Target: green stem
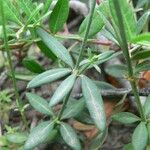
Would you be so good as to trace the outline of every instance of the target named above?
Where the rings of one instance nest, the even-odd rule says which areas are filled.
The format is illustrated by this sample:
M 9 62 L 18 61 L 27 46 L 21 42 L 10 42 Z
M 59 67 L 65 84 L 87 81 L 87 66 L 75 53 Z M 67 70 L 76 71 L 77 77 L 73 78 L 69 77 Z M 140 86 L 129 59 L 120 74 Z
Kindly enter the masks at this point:
M 6 23 L 4 11 L 3 6 L 3 0 L 0 0 L 1 4 L 0 5 L 0 13 L 3 21 L 2 22 L 3 31 L 4 35 L 4 46 L 7 53 L 8 60 L 10 69 L 12 75 L 12 79 L 15 92 L 16 103 L 21 115 L 22 119 L 26 126 L 27 128 L 27 122 L 25 116 L 23 112 L 21 100 L 20 102 L 19 98 L 19 94 L 16 82 L 14 69 L 13 68 L 12 60 L 11 59 L 11 55 L 8 43 L 8 40 L 6 28 Z
M 120 4 L 119 0 L 113 0 L 113 4 L 115 8 L 116 13 L 118 17 L 117 20 L 118 18 L 118 26 L 120 34 L 121 39 L 119 39 L 120 43 L 120 46 L 123 51 L 124 55 L 124 56 L 126 60 L 128 71 L 129 80 L 132 87 L 132 90 L 134 94 L 138 108 L 140 115 L 143 121 L 146 121 L 146 116 L 145 118 L 144 112 L 140 99 L 136 83 L 136 80 L 134 76 L 133 67 L 132 69 L 132 64 L 129 53 L 127 39 L 126 40 L 126 35 L 124 26 L 122 13 L 120 8 Z
M 94 11 L 96 3 L 96 0 L 95 0 L 92 2 L 92 6 L 90 12 L 89 19 L 85 34 L 81 47 L 79 54 L 79 55 L 75 68 L 76 70 L 79 66 L 79 65 L 82 55 L 84 48 L 85 45 L 87 41 L 90 28 L 91 24 Z M 66 107 L 66 105 L 68 101 L 72 90 L 67 94 L 67 95 L 64 100 L 64 102 L 61 110 L 58 116 L 58 120 L 60 120 L 63 113 Z
M 33 42 L 37 42 L 42 40 L 40 38 L 36 38 L 34 39 L 25 39 L 27 40 L 23 39 L 22 39 L 18 41 L 14 40 L 12 41 L 8 41 L 9 45 L 10 46 L 15 47 L 12 49 L 14 49 L 18 48 L 14 46 L 16 45 L 17 46 L 21 45 L 25 45 L 25 44 L 29 45 L 33 43 Z M 75 40 L 81 42 L 83 42 L 83 38 L 80 37 L 76 35 L 62 35 L 58 34 L 60 35 L 53 35 L 57 38 L 71 40 Z M 107 42 L 96 39 L 87 39 L 87 43 L 93 44 L 100 45 L 110 46 L 111 44 L 111 42 L 109 41 Z M 0 44 L 0 51 L 3 49 L 4 45 L 2 44 Z M 16 43 L 17 41 L 17 44 Z M 16 44 L 13 44 L 14 43 Z
M 58 116 L 58 120 L 60 120 L 63 113 L 66 107 L 66 105 L 68 102 L 69 98 L 71 94 L 72 89 L 67 95 L 64 100 L 64 102 L 60 112 Z
M 93 16 L 95 7 L 96 5 L 96 0 L 93 0 L 91 5 L 91 9 L 90 10 L 88 23 L 86 29 L 84 38 L 82 42 L 80 51 L 79 56 L 77 60 L 76 67 L 75 65 L 75 69 L 78 69 L 80 61 L 81 61 L 83 50 L 84 52 L 84 48 L 87 41 L 90 28 L 92 21 Z

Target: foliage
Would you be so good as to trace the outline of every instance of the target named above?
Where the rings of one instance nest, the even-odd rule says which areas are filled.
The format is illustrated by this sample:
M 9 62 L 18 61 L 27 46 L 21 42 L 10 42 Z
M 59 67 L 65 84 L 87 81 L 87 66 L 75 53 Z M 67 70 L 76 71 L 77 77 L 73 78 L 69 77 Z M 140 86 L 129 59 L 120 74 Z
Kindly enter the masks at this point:
M 112 0 L 102 1 L 100 5 L 96 5 L 96 0 L 91 0 L 90 12 L 80 25 L 78 35 L 61 36 L 57 33 L 62 30 L 67 20 L 69 13 L 69 0 L 58 0 L 56 4 L 51 9 L 52 0 L 48 0 L 43 2 L 37 2 L 30 0 L 6 0 L 1 4 L 2 12 L 0 16 L 0 27 L 2 27 L 4 32 L 0 38 L 5 41 L 2 49 L 6 50 L 14 44 L 12 43 L 22 44 L 27 46 L 35 43 L 44 55 L 52 61 L 56 65 L 52 68 L 45 69 L 36 59 L 29 57 L 25 57 L 22 62 L 25 68 L 29 70 L 29 75 L 24 75 L 18 74 L 11 69 L 11 76 L 14 80 L 14 84 L 16 78 L 19 79 L 28 80 L 27 90 L 39 87 L 46 84 L 51 84 L 56 81 L 61 80 L 60 84 L 54 92 L 52 97 L 48 101 L 35 93 L 27 92 L 26 96 L 30 104 L 35 110 L 48 116 L 49 121 L 42 121 L 34 128 L 33 128 L 28 136 L 20 133 L 9 134 L 1 138 L 7 146 L 9 142 L 19 144 L 20 148 L 24 145 L 25 150 L 37 148 L 36 147 L 40 144 L 54 141 L 57 136 L 61 137 L 68 146 L 75 150 L 79 150 L 82 149 L 82 143 L 76 131 L 69 125 L 68 120 L 72 118 L 91 124 L 95 125 L 99 131 L 97 135 L 90 144 L 91 150 L 100 148 L 104 141 L 107 135 L 107 127 L 106 116 L 102 97 L 99 91 L 102 86 L 99 87 L 97 82 L 87 77 L 86 72 L 89 69 L 94 68 L 101 74 L 101 64 L 111 59 L 123 54 L 125 64 L 121 65 L 114 65 L 108 66 L 105 70 L 105 72 L 112 76 L 129 80 L 135 97 L 139 112 L 139 117 L 129 112 L 120 112 L 112 115 L 112 119 L 120 122 L 126 124 L 137 122 L 139 123 L 134 132 L 132 138 L 132 142 L 124 148 L 132 147 L 136 150 L 144 150 L 148 143 L 148 136 L 150 136 L 149 118 L 150 108 L 149 96 L 144 106 L 142 106 L 138 92 L 137 85 L 137 78 L 141 72 L 150 70 L 150 65 L 149 61 L 150 55 L 150 34 L 142 31 L 147 23 L 149 14 L 149 9 L 142 15 L 140 19 L 136 20 L 134 9 L 128 2 L 127 0 Z M 121 52 L 115 52 L 115 50 L 107 50 L 108 47 L 100 52 L 95 50 L 89 46 L 94 40 L 97 33 L 102 33 L 106 33 L 106 37 L 113 42 L 115 42 L 121 48 Z M 76 50 L 77 54 L 73 53 L 73 51 L 69 50 L 61 43 L 60 39 L 66 39 L 64 38 L 80 41 L 80 48 Z M 71 100 L 71 93 L 75 84 L 79 78 L 82 90 L 83 98 L 78 100 Z M 9 102 L 12 95 L 8 95 L 7 91 L 0 92 L 0 101 Z M 17 98 L 18 90 L 16 89 L 16 102 L 25 124 L 23 112 L 24 112 L 24 107 Z M 55 112 L 54 106 L 63 102 L 61 110 Z M 105 86 L 104 88 L 114 88 L 113 86 L 99 82 L 99 84 Z M 146 1 L 143 3 L 138 2 L 138 7 L 145 5 Z M 49 26 L 48 29 L 45 23 L 48 19 Z M 11 67 L 11 58 L 8 57 Z M 2 21 L 6 19 L 7 23 Z

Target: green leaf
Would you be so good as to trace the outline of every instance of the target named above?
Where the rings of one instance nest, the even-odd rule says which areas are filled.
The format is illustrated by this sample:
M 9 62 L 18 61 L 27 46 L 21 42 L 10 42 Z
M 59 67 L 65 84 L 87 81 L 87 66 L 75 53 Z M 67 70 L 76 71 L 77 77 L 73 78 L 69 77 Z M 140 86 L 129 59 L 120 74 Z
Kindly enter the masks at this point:
M 58 134 L 58 130 L 54 129 L 51 131 L 51 133 L 46 140 L 46 143 L 49 143 L 55 140 L 56 137 L 57 139 Z
M 136 26 L 137 30 L 138 35 L 143 29 L 145 25 L 149 18 L 150 12 L 149 10 L 143 14 L 139 19 L 137 22 L 137 28 Z
M 138 0 L 136 8 L 140 8 L 149 3 L 149 0 Z
M 15 72 L 15 77 L 17 80 L 30 81 L 37 75 L 31 74 L 24 74 L 26 73 L 22 74 L 24 73 Z M 8 76 L 12 77 L 11 73 L 8 73 Z
M 30 18 L 29 16 L 26 22 L 25 25 L 26 26 L 30 24 L 37 14 L 39 14 L 40 11 L 43 7 L 43 3 L 40 3 L 35 9 L 32 13 L 31 11 Z
M 46 14 L 44 13 L 48 12 L 50 5 L 51 7 L 52 0 L 49 0 L 45 1 L 43 10 L 43 14 Z
M 145 71 L 150 70 L 150 61 L 149 60 L 145 60 L 147 61 L 144 61 L 140 63 L 135 66 L 134 71 L 135 74 Z
M 61 119 L 64 120 L 62 119 L 67 119 L 72 118 L 76 116 L 80 113 L 82 113 L 80 112 L 84 109 L 85 105 L 85 101 L 82 99 L 78 100 L 79 101 L 75 100 L 75 103 L 71 103 L 69 106 L 68 104 L 62 115 Z
M 61 135 L 66 143 L 74 150 L 81 150 L 81 146 L 78 138 L 76 133 L 72 127 L 68 124 L 64 123 L 61 123 L 60 130 Z
M 147 144 L 148 138 L 148 134 L 147 129 L 144 122 L 141 122 L 136 128 L 134 131 L 132 138 L 132 144 L 134 148 L 134 150 L 145 150 L 145 148 Z
M 35 59 L 29 58 L 25 58 L 25 60 L 24 58 L 22 62 L 24 66 L 25 67 L 29 70 L 34 73 L 41 73 L 45 70 L 44 69 Z
M 27 134 L 25 133 L 14 133 L 10 134 L 7 134 L 6 137 L 9 142 L 13 143 L 20 144 L 24 143 L 27 139 Z
M 98 33 L 103 27 L 104 26 L 104 22 L 101 16 L 99 15 L 97 11 L 99 11 L 106 15 L 107 18 L 108 14 L 108 2 L 104 1 L 106 2 L 102 2 L 98 7 L 99 8 L 96 8 L 94 13 L 91 25 L 91 28 L 90 28 L 88 37 L 91 37 Z M 84 20 L 80 26 L 79 30 L 79 34 L 82 36 L 85 35 L 85 32 L 87 24 L 89 18 L 89 14 Z
M 12 21 L 20 25 L 22 25 L 19 13 L 18 12 L 18 11 L 14 5 L 10 0 L 5 0 L 4 3 L 4 10 L 6 11 L 4 11 L 6 18 L 10 21 Z M 1 21 L 1 17 L 0 19 Z
M 18 0 L 17 2 L 19 6 L 22 10 L 27 16 L 28 19 L 32 13 L 33 9 L 34 11 L 34 6 L 32 1 L 22 0 Z M 35 21 L 35 16 L 34 19 Z
M 50 16 L 49 23 L 50 31 L 51 29 L 52 33 L 56 33 L 61 29 L 62 29 L 64 24 L 66 21 L 68 17 L 69 11 L 69 1 L 67 0 L 58 0 Z
M 149 116 L 150 112 L 150 95 L 149 95 L 146 100 L 144 104 L 144 111 L 146 116 Z
M 135 36 L 136 34 L 136 22 L 134 16 L 133 10 L 130 5 L 129 5 L 127 0 L 119 0 L 121 8 L 120 8 L 122 13 L 123 21 L 125 29 L 126 36 L 129 42 L 131 39 L 131 38 Z M 115 0 L 109 0 L 109 4 L 111 12 L 111 13 L 113 20 L 112 19 L 114 26 L 114 27 L 118 27 L 119 25 L 118 17 L 116 13 L 114 4 L 113 1 Z M 119 28 L 115 29 L 118 30 L 118 29 Z
M 53 37 L 51 35 L 41 28 L 37 28 L 37 33 L 45 44 L 54 54 L 68 65 L 72 67 L 72 69 L 74 65 L 71 57 L 67 49 L 59 42 Z
M 124 150 L 133 150 L 133 146 L 132 143 L 128 143 L 130 144 L 126 144 L 123 149 Z
M 36 108 L 34 109 L 42 113 L 47 115 L 51 115 L 52 117 L 53 113 L 51 109 L 48 105 L 47 101 L 41 97 L 35 94 L 29 93 L 26 94 L 26 95 L 30 103 L 33 107 L 34 108 Z
M 95 63 L 98 65 L 99 65 L 105 62 L 118 56 L 122 54 L 122 52 L 119 52 L 113 53 L 113 51 L 107 51 L 109 52 L 105 52 L 103 56 L 103 53 L 99 55 L 101 56 L 97 59 L 100 59 Z M 105 55 L 106 54 L 111 55 L 108 57 L 104 57 Z M 104 58 L 101 57 L 102 55 L 103 57 Z M 111 53 L 113 54 L 108 54 Z
M 102 131 L 104 131 L 106 127 L 106 120 L 105 113 L 104 109 L 103 102 L 102 98 L 98 89 L 92 80 L 85 76 L 82 76 L 82 86 L 83 96 L 84 96 L 86 101 L 87 107 L 93 120 L 98 128 Z
M 90 114 L 85 110 L 87 109 L 84 110 L 79 114 L 75 117 L 76 120 L 84 124 L 94 125 L 92 124 L 94 124 L 93 120 L 90 116 Z
M 107 90 L 112 89 L 117 89 L 115 87 L 110 84 L 106 82 L 100 81 L 94 81 L 97 87 L 101 90 L 105 90 L 109 89 Z
M 147 125 L 148 137 L 148 144 L 150 141 L 150 122 L 148 122 Z
M 133 114 L 128 112 L 119 112 L 121 113 L 114 114 L 112 117 L 112 119 L 121 123 L 126 124 L 130 124 L 135 122 L 140 121 L 140 118 Z
M 115 32 L 114 31 L 110 32 L 109 29 L 106 29 L 104 27 L 100 33 L 105 37 L 116 44 L 119 45 L 117 40 L 116 37 Z
M 53 11 L 49 10 L 48 12 L 38 18 L 39 19 L 35 21 L 34 24 L 35 25 L 41 24 L 44 23 L 44 22 L 48 17 L 51 13 Z
M 90 145 L 90 150 L 96 150 L 100 149 L 106 138 L 108 133 L 108 129 L 106 127 L 106 129 L 95 137 L 92 141 Z
M 71 70 L 67 68 L 60 68 L 56 69 L 52 69 L 44 72 L 40 74 L 34 78 L 28 83 L 27 88 L 31 88 L 41 86 L 41 85 L 50 83 L 59 79 L 65 76 L 71 72 Z
M 125 76 L 126 76 L 128 72 L 127 71 L 127 67 L 124 65 L 109 65 L 111 66 L 107 66 L 106 70 L 105 68 L 106 73 L 107 73 L 112 76 L 115 77 L 121 78 L 125 78 Z
M 40 49 L 45 55 L 46 56 L 54 61 L 58 58 L 54 55 L 54 54 L 42 41 L 38 41 L 37 44 Z
M 99 53 L 98 59 L 100 60 L 107 59 L 113 55 L 114 53 L 114 51 L 110 50 L 105 52 L 104 52 L 100 54 Z
M 40 144 L 45 143 L 48 139 L 51 134 L 52 130 L 53 132 L 54 122 L 46 121 L 41 123 L 38 125 L 38 126 L 32 129 L 27 141 L 26 142 L 24 148 L 25 150 L 29 150 L 33 149 Z
M 150 145 L 147 145 L 146 150 L 150 150 Z
M 150 58 L 150 50 L 141 50 L 143 51 L 139 51 L 135 53 L 132 57 L 132 60 L 138 60 Z
M 132 42 L 137 44 L 144 45 L 150 45 L 150 33 L 144 33 L 142 34 L 141 34 L 133 38 L 132 37 Z
M 50 100 L 50 106 L 53 106 L 57 104 L 61 101 L 63 100 L 63 99 L 71 90 L 72 89 L 76 79 L 76 75 L 74 74 L 71 75 L 62 82 L 56 90 L 54 94 Z

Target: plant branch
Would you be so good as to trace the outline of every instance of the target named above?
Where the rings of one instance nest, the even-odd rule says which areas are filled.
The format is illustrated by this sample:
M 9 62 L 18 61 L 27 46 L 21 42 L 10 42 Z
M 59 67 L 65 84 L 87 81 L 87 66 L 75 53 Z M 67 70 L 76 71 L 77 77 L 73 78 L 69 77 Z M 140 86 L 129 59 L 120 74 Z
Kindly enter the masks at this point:
M 117 89 L 109 89 L 101 90 L 99 91 L 102 96 L 104 97 L 113 98 L 117 98 L 115 97 L 119 98 L 126 94 L 128 95 L 126 96 L 134 96 L 134 94 L 132 90 L 133 89 L 124 88 L 121 88 Z M 150 88 L 142 88 L 144 89 L 139 89 L 138 92 L 140 96 L 148 96 L 150 93 Z M 73 95 L 74 98 L 78 99 L 82 97 L 82 93 L 77 94 Z
M 10 44 L 8 44 L 11 49 L 16 49 L 20 48 L 26 44 L 29 44 L 27 43 L 32 44 L 33 42 L 37 42 L 42 40 L 38 38 L 32 40 L 31 39 L 27 40 L 21 40 L 18 42 L 17 40 L 17 44 L 15 41 L 7 42 Z M 61 34 L 58 34 L 54 36 L 57 38 L 71 40 L 75 40 L 81 42 L 83 42 L 83 38 L 80 37 L 76 35 L 69 34 L 65 35 Z M 110 46 L 112 45 L 112 42 L 108 40 L 104 41 L 105 40 L 95 39 L 87 39 L 87 43 L 99 45 Z M 1 50 L 5 47 L 3 43 L 1 44 L 0 45 L 0 50 Z M 14 43 L 16 44 L 13 44 Z
M 76 70 L 79 66 L 79 64 L 81 60 L 83 51 L 84 51 L 85 45 L 87 41 L 90 28 L 92 21 L 93 16 L 95 7 L 96 5 L 96 0 L 91 1 L 91 4 L 92 2 L 91 7 L 89 17 L 88 23 L 86 29 L 84 38 L 81 46 L 79 56 L 77 60 L 77 62 L 75 68 Z
M 92 2 L 92 6 L 90 10 L 89 20 L 88 23 L 85 34 L 81 47 L 79 54 L 79 55 L 75 68 L 76 70 L 79 66 L 79 65 L 82 55 L 84 48 L 85 45 L 87 41 L 90 28 L 90 27 L 92 20 L 93 15 L 96 3 L 96 0 L 95 0 Z M 66 105 L 68 101 L 72 90 L 70 90 L 70 91 L 65 98 L 64 101 L 62 108 L 58 116 L 58 120 L 60 120 L 63 113 L 65 109 Z
M 124 56 L 126 60 L 128 71 L 129 80 L 132 87 L 132 90 L 134 94 L 138 108 L 140 115 L 143 121 L 146 121 L 145 114 L 144 116 L 144 111 L 141 103 L 138 91 L 135 77 L 134 76 L 132 65 L 132 64 L 129 53 L 127 39 L 126 40 L 126 35 L 124 26 L 122 13 L 120 8 L 120 4 L 119 0 L 113 0 L 113 4 L 115 8 L 116 13 L 117 15 L 119 32 L 121 39 L 119 39 L 120 42 L 120 46 L 123 51 L 124 55 Z
M 2 22 L 3 31 L 4 35 L 4 46 L 7 53 L 7 56 L 9 64 L 10 69 L 12 76 L 13 85 L 15 90 L 15 93 L 16 103 L 21 115 L 23 121 L 26 127 L 27 127 L 27 122 L 25 116 L 23 112 L 23 107 L 21 102 L 19 98 L 19 94 L 16 81 L 15 76 L 14 70 L 13 68 L 13 64 L 11 59 L 11 55 L 8 43 L 7 31 L 6 30 L 6 20 L 4 12 L 3 4 L 3 0 L 0 0 L 1 4 L 0 5 L 0 13 L 3 21 Z
M 67 95 L 64 100 L 63 105 L 59 114 L 58 115 L 58 120 L 60 120 L 63 113 L 66 107 L 66 105 L 68 102 L 69 98 L 71 94 L 72 89 Z

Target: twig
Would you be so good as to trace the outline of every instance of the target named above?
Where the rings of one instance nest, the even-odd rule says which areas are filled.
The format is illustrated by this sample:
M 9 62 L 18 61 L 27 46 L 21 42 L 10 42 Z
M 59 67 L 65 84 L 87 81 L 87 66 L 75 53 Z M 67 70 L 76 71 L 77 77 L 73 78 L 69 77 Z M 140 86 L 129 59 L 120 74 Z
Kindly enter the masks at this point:
M 33 42 L 37 42 L 42 40 L 38 38 L 37 39 L 29 40 L 23 41 L 25 40 L 21 40 L 17 43 L 15 43 L 15 40 L 14 42 L 15 44 L 14 44 L 7 42 L 9 43 L 8 46 L 9 46 L 11 50 L 19 49 L 26 45 L 27 44 L 29 45 L 33 43 Z M 65 34 L 56 34 L 55 37 L 57 38 L 71 40 L 75 40 L 79 42 L 82 42 L 83 40 L 83 38 L 77 35 L 67 34 L 63 35 Z M 105 40 L 95 39 L 89 39 L 88 38 L 87 43 L 100 45 L 111 46 L 112 44 L 112 42 L 108 40 L 104 41 Z M 0 43 L 0 51 L 4 51 L 4 45 L 2 42 L 2 46 Z M 49 32 L 48 30 L 45 31 Z
M 113 89 L 109 90 L 111 89 L 104 90 L 100 90 L 100 92 L 103 97 L 116 98 L 121 97 L 125 94 L 127 94 L 127 96 L 134 96 L 134 92 L 133 94 L 132 89 L 122 88 L 118 89 Z M 138 93 L 139 93 L 140 96 L 148 96 L 150 93 L 150 88 L 142 88 L 144 89 L 139 89 Z M 77 99 L 78 99 L 82 97 L 82 93 L 80 93 L 72 96 Z
M 92 19 L 96 3 L 96 0 L 94 0 L 92 4 L 92 6 L 90 12 L 88 23 L 86 29 L 85 35 L 81 46 L 78 59 L 74 69 L 76 69 L 74 70 L 78 69 L 79 65 L 82 55 L 83 51 L 84 51 L 84 47 L 87 41 L 88 37 L 88 35 L 92 21 Z M 63 113 L 65 109 L 66 105 L 68 102 L 69 98 L 71 94 L 72 88 L 65 98 L 63 104 L 62 108 L 60 112 L 57 117 L 58 117 L 58 120 L 60 120 Z
M 85 35 L 82 42 L 79 54 L 75 68 L 76 69 L 78 69 L 80 61 L 81 61 L 83 51 L 84 51 L 85 46 L 87 42 L 88 36 L 90 29 L 91 25 L 94 12 L 94 11 L 96 4 L 96 0 L 94 0 L 93 2 L 92 0 L 91 9 L 90 10 L 88 23 L 85 31 Z
M 123 52 L 124 56 L 125 57 L 128 70 L 128 78 L 130 82 L 134 96 L 135 97 L 138 108 L 138 110 L 140 114 L 142 121 L 146 121 L 146 116 L 145 118 L 144 110 L 141 103 L 139 95 L 136 81 L 133 70 L 132 65 L 132 64 L 129 52 L 127 39 L 126 36 L 124 24 L 121 8 L 120 6 L 121 4 L 119 0 L 114 0 L 112 1 L 114 6 L 117 17 L 118 27 L 119 31 L 119 35 L 118 40 L 121 48 Z M 118 34 L 116 27 L 115 30 L 116 34 Z
M 15 76 L 15 74 L 12 61 L 11 58 L 10 47 L 9 49 L 8 40 L 6 26 L 6 20 L 4 10 L 3 4 L 4 6 L 3 0 L 0 0 L 1 4 L 0 7 L 0 11 L 1 17 L 3 21 L 2 20 L 2 25 L 4 36 L 4 46 L 7 53 L 7 56 L 9 64 L 10 69 L 12 76 L 13 85 L 15 90 L 15 93 L 16 103 L 21 115 L 23 121 L 27 129 L 27 123 L 26 118 L 25 116 L 22 107 L 23 109 L 22 103 L 19 98 L 19 95 L 16 81 Z

